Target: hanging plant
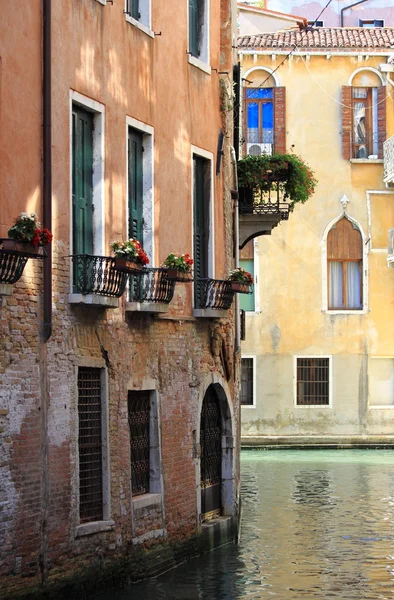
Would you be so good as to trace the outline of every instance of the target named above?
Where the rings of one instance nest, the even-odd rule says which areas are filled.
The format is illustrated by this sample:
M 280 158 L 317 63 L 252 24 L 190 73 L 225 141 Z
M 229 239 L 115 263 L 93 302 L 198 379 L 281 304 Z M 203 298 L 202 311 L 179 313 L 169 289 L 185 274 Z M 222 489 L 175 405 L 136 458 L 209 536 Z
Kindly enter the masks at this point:
M 257 189 L 263 193 L 274 190 L 279 190 L 283 195 L 283 200 L 288 202 L 291 211 L 296 203 L 304 203 L 313 195 L 317 183 L 312 170 L 301 158 L 293 154 L 279 154 L 271 155 L 263 154 L 259 156 L 248 155 L 244 158 L 239 160 L 237 165 L 239 187 Z

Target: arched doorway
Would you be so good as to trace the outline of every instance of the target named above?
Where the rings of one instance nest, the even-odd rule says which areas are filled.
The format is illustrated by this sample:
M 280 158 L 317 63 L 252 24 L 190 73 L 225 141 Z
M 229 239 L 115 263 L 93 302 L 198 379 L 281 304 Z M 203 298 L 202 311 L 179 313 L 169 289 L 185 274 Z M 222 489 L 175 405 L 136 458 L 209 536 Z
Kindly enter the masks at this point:
M 213 385 L 209 385 L 206 391 L 202 405 L 200 435 L 201 457 L 200 463 L 201 467 L 201 517 L 203 521 L 209 520 L 221 515 L 222 510 L 222 496 L 221 492 L 222 472 L 222 418 L 219 399 L 217 394 Z

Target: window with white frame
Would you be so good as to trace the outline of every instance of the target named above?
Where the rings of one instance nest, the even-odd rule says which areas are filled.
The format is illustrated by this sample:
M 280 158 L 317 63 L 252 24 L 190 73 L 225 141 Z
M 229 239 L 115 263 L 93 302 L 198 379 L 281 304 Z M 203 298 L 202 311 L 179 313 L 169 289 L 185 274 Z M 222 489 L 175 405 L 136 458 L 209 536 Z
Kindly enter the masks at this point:
M 254 357 L 241 357 L 241 380 L 240 397 L 240 401 L 241 405 L 246 406 L 255 406 L 254 389 L 254 376 L 255 378 Z
M 296 357 L 296 402 L 297 406 L 326 406 L 330 404 L 330 357 Z
M 374 19 L 369 20 L 365 20 L 359 19 L 359 27 L 368 28 L 375 28 L 384 27 L 384 20 L 372 20 Z
M 151 0 L 126 0 L 125 7 L 125 12 L 126 20 L 142 29 L 147 33 L 152 36 L 154 35 L 151 29 Z
M 79 515 L 81 524 L 109 519 L 108 492 L 108 464 L 107 441 L 107 414 L 105 396 L 105 370 L 100 368 L 80 367 L 78 371 L 78 445 L 79 467 Z
M 188 41 L 188 51 L 190 56 L 200 60 L 205 63 L 209 64 L 209 0 L 188 0 L 188 20 L 189 24 Z

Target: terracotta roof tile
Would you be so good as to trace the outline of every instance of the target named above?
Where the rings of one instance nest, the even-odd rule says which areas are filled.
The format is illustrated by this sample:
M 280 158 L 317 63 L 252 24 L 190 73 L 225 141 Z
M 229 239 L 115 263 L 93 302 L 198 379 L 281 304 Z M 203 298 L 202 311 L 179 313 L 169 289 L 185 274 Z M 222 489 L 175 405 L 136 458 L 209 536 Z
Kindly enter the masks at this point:
M 323 28 L 319 27 L 302 31 L 295 29 L 283 30 L 275 32 L 241 36 L 238 39 L 238 48 L 243 51 L 252 49 L 261 50 L 279 49 L 284 50 L 291 50 L 295 45 L 299 49 L 332 49 L 345 50 L 360 49 L 377 50 L 394 49 L 394 28 L 361 28 L 357 27 L 351 28 Z

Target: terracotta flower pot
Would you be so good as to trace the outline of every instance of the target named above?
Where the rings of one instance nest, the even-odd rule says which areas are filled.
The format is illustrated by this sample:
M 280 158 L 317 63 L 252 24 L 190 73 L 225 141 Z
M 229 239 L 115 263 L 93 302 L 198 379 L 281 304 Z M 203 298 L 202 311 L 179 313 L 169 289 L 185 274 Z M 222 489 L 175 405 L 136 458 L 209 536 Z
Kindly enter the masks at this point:
M 239 293 L 249 293 L 250 291 L 251 284 L 245 283 L 247 282 L 235 281 L 231 281 L 231 287 L 232 291 Z
M 187 272 L 182 272 L 174 268 L 167 268 L 167 277 L 169 280 L 181 282 L 191 282 L 193 278 L 192 273 L 191 271 Z
M 8 251 L 13 252 L 17 252 L 25 256 L 36 257 L 40 257 L 44 256 L 44 246 L 36 246 L 31 243 L 12 239 L 8 238 L 1 241 L 2 249 Z
M 131 272 L 138 272 L 142 271 L 143 267 L 142 263 L 133 260 L 126 257 L 122 257 L 118 256 L 119 257 L 115 257 L 115 269 L 120 271 Z

